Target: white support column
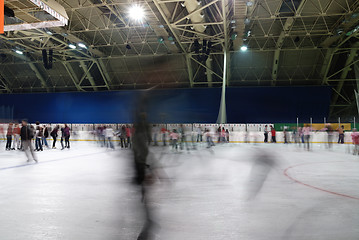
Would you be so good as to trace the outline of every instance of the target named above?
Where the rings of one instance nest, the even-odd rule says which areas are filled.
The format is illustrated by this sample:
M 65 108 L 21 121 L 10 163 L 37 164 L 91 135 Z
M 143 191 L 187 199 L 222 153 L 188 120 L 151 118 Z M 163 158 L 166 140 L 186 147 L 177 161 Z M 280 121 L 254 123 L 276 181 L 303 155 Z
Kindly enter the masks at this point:
M 207 65 L 206 73 L 207 77 L 208 87 L 212 87 L 212 71 L 209 69 L 212 69 L 212 61 L 211 54 L 206 61 L 206 67 Z
M 226 82 L 227 78 L 226 74 L 227 70 L 226 64 L 227 66 L 227 51 L 224 51 L 224 61 L 223 74 L 222 91 L 221 96 L 221 100 L 219 112 L 218 116 L 217 121 L 218 124 L 222 124 L 227 123 L 226 110 Z

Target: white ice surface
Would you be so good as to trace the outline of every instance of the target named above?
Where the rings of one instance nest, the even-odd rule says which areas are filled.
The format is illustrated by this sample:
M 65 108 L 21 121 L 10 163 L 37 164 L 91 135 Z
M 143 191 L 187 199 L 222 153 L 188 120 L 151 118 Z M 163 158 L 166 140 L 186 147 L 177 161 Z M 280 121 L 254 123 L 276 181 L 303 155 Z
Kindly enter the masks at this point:
M 168 148 L 158 147 L 151 148 L 153 155 L 152 160 L 165 177 L 150 186 L 149 194 L 150 208 L 160 228 L 156 238 L 163 240 L 281 240 L 359 240 L 359 157 L 348 154 L 350 145 L 335 145 L 333 150 L 327 151 L 323 145 L 314 145 L 312 151 L 308 152 L 293 145 L 273 144 L 260 145 L 244 144 L 229 145 L 216 145 L 211 151 L 202 146 L 197 150 L 183 151 L 176 154 Z M 144 224 L 140 189 L 132 183 L 132 154 L 130 150 L 109 150 L 99 147 L 94 143 L 73 142 L 70 150 L 48 149 L 38 153 L 39 164 L 26 164 L 25 153 L 18 151 L 0 151 L 0 239 L 41 240 L 39 239 L 135 240 Z M 291 167 L 287 172 L 291 179 L 284 175 L 284 170 Z M 5 144 L 1 143 L 0 148 L 4 150 Z

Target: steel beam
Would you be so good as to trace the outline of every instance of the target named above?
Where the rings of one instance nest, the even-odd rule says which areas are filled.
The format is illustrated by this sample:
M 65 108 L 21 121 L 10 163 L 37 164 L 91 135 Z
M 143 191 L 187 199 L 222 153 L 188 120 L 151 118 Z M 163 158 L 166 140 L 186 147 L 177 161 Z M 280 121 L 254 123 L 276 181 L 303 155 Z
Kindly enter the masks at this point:
M 80 65 L 84 72 L 84 77 L 85 75 L 88 79 L 90 83 L 93 88 L 94 91 L 98 91 L 98 89 L 94 80 L 90 72 L 90 70 L 94 63 L 94 61 L 90 66 L 90 67 L 87 67 L 87 66 L 84 61 L 80 61 Z M 81 84 L 84 78 L 83 76 L 83 78 L 80 82 L 80 84 Z
M 71 65 L 67 62 L 63 62 L 63 65 L 71 78 L 75 86 L 78 91 L 84 91 L 81 87 L 79 83 L 80 82 L 75 73 Z
M 186 60 L 188 75 L 190 83 L 190 87 L 192 88 L 194 83 L 193 76 L 193 71 L 191 61 L 191 55 L 189 54 L 186 55 Z

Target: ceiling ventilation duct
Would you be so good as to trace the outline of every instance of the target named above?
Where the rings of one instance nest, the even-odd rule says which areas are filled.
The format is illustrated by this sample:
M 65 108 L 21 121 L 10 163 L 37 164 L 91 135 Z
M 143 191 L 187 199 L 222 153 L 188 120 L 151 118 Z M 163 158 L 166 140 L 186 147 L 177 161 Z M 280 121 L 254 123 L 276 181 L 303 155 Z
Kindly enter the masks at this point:
M 187 10 L 187 12 L 192 15 L 189 16 L 189 17 L 192 23 L 197 24 L 195 25 L 193 26 L 193 30 L 195 30 L 197 32 L 203 33 L 205 31 L 206 27 L 206 26 L 202 24 L 198 24 L 199 23 L 204 23 L 204 15 L 199 11 L 193 14 L 191 14 L 191 13 L 195 11 L 201 7 L 201 3 L 199 1 L 195 0 L 185 0 L 183 4 L 183 5 Z

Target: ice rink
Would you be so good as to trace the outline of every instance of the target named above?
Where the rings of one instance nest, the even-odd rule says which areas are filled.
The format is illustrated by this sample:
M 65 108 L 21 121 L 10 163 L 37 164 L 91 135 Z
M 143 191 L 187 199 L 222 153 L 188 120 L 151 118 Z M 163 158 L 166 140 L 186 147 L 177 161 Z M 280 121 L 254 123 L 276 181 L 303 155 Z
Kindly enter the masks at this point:
M 322 145 L 314 145 L 309 152 L 295 145 L 273 144 L 222 144 L 207 150 L 204 143 L 195 150 L 175 152 L 168 147 L 151 147 L 150 163 L 159 175 L 160 179 L 154 178 L 149 188 L 149 205 L 157 226 L 157 239 L 166 240 L 312 240 L 359 240 L 359 157 L 349 154 L 350 145 L 336 145 L 329 151 Z M 22 151 L 0 151 L 1 208 L 0 223 L 0 240 L 25 239 L 38 240 L 49 239 L 128 240 L 136 239 L 144 223 L 140 188 L 133 184 L 133 159 L 131 150 L 123 150 L 118 147 L 114 150 L 103 149 L 93 142 L 72 142 L 71 150 L 47 149 L 38 153 L 39 164 L 27 163 L 25 155 Z M 1 149 L 6 148 L 2 142 Z

